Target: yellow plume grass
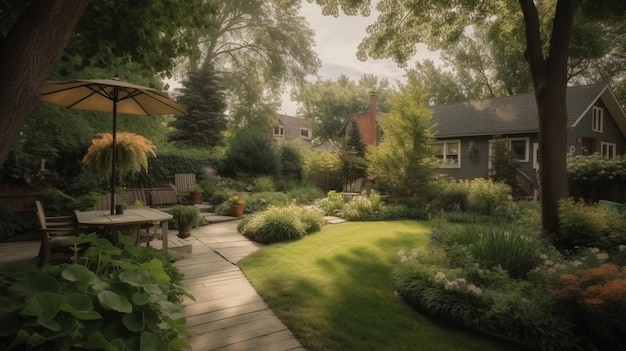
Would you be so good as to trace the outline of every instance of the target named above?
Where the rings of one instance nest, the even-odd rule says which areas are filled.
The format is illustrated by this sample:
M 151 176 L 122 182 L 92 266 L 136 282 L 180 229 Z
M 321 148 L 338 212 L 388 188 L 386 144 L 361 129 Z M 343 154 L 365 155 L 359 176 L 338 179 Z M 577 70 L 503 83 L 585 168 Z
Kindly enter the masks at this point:
M 118 132 L 116 136 L 116 143 L 117 155 L 116 168 L 120 174 L 136 173 L 142 170 L 148 170 L 148 156 L 156 157 L 155 145 L 150 141 L 144 137 L 134 133 L 124 132 Z M 99 133 L 92 141 L 92 143 L 82 161 L 96 172 L 97 175 L 103 179 L 108 179 L 111 174 L 112 150 L 112 133 Z

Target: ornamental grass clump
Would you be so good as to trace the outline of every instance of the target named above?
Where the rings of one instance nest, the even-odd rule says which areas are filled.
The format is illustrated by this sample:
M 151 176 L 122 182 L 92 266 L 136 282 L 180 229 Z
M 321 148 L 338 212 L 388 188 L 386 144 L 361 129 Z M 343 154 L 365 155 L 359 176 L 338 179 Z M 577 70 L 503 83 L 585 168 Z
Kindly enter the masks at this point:
M 322 216 L 318 213 L 304 209 L 294 205 L 284 207 L 271 207 L 266 210 L 254 213 L 245 218 L 238 226 L 239 232 L 251 239 L 263 243 L 272 243 L 299 239 L 303 237 L 307 234 L 319 230 L 323 224 Z

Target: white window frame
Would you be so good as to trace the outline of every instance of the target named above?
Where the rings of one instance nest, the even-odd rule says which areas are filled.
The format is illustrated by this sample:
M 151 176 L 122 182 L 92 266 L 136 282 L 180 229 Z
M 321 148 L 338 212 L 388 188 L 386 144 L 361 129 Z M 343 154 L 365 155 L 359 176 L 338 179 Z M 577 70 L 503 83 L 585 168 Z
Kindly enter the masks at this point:
M 592 131 L 594 132 L 603 133 L 604 110 L 605 109 L 598 107 L 594 106 L 592 110 Z
M 526 137 L 517 137 L 515 138 L 507 138 L 493 139 L 489 140 L 489 158 L 491 161 L 492 154 L 493 146 L 495 142 L 502 142 L 506 143 L 507 149 L 511 151 L 513 141 L 525 141 L 524 159 L 517 159 L 518 162 L 529 162 L 530 157 L 529 153 L 530 145 L 530 138 Z M 491 162 L 489 160 L 490 166 L 491 170 Z
M 611 159 L 616 157 L 617 153 L 616 152 L 616 145 L 615 143 L 601 142 L 600 148 L 601 152 L 600 152 L 602 157 L 611 158 Z
M 300 128 L 300 137 L 307 138 L 312 138 L 312 133 L 310 129 L 306 128 Z M 307 135 L 303 135 L 303 131 L 306 131 Z
M 273 131 L 273 135 L 276 136 L 284 136 L 285 131 L 283 126 L 276 126 L 278 127 L 274 127 Z M 277 132 L 278 130 L 278 134 Z
M 431 144 L 434 150 L 435 146 L 441 145 L 442 154 L 440 154 L 442 158 L 439 167 L 448 169 L 453 168 L 461 168 L 461 140 L 457 139 L 458 140 L 443 140 L 434 142 Z M 456 145 L 456 153 L 451 153 L 448 149 L 449 144 L 453 144 L 454 142 Z M 456 156 L 457 158 L 455 162 L 453 158 L 449 158 L 449 156 Z M 437 158 L 439 158 L 437 154 L 433 155 Z

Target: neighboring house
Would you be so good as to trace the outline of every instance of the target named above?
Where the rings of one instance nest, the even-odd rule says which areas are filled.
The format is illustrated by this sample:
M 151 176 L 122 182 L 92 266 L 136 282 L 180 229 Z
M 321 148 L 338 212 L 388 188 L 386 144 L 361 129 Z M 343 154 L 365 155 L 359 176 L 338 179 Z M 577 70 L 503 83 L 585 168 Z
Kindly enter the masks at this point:
M 358 113 L 345 120 L 338 133 L 339 137 L 344 138 L 347 134 L 348 136 L 351 125 L 350 121 L 355 120 L 360 132 L 362 141 L 365 146 L 377 145 L 382 136 L 382 135 L 377 122 L 380 118 L 384 118 L 385 114 L 378 111 L 377 106 L 377 96 L 375 92 L 370 92 L 370 99 L 368 111 Z
M 484 100 L 433 106 L 432 120 L 435 126 L 434 156 L 441 160 L 441 172 L 457 179 L 471 179 L 489 175 L 491 155 L 495 141 L 503 141 L 519 162 L 518 186 L 517 193 L 523 196 L 533 196 L 537 187 L 538 123 L 536 101 L 533 93 Z M 587 85 L 567 88 L 567 136 L 568 152 L 577 155 L 590 155 L 597 153 L 606 157 L 613 157 L 624 154 L 626 150 L 626 115 L 611 88 L 605 84 Z M 364 142 L 373 136 L 371 124 L 373 120 L 370 113 L 368 128 L 363 129 L 358 121 L 366 117 L 356 117 Z M 375 128 L 378 138 L 381 133 Z M 363 133 L 370 133 L 367 138 Z
M 273 140 L 278 143 L 296 139 L 301 139 L 310 143 L 313 138 L 311 125 L 310 121 L 303 118 L 295 117 L 282 114 L 277 115 L 278 124 L 273 129 Z

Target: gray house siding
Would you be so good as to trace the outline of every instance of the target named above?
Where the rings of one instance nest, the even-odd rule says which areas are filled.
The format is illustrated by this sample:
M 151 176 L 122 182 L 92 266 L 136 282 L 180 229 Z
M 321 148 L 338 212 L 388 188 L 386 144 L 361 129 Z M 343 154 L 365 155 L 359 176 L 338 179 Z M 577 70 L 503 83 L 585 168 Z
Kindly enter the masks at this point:
M 598 100 L 593 106 L 602 108 L 604 116 L 603 119 L 603 132 L 593 131 L 592 125 L 593 117 L 593 108 L 590 108 L 577 125 L 568 130 L 568 143 L 569 149 L 576 155 L 589 155 L 601 152 L 602 142 L 615 144 L 616 148 L 616 155 L 624 155 L 626 149 L 625 140 L 614 117 L 602 100 Z
M 519 169 L 537 185 L 535 154 L 535 145 L 538 141 L 538 125 L 536 103 L 533 93 L 484 100 L 434 106 L 432 120 L 435 125 L 435 141 L 461 140 L 460 164 L 444 164 L 448 167 L 439 169 L 440 173 L 459 179 L 470 179 L 488 176 L 489 154 L 489 140 L 498 135 L 503 138 L 528 138 L 528 159 L 519 163 Z M 591 154 L 609 150 L 615 145 L 614 155 L 623 155 L 626 151 L 626 115 L 610 87 L 603 84 L 567 88 L 568 127 L 567 134 L 568 151 L 575 154 Z M 602 132 L 593 131 L 594 106 L 602 108 L 603 114 Z M 474 145 L 476 151 L 472 157 L 466 153 L 471 141 Z

